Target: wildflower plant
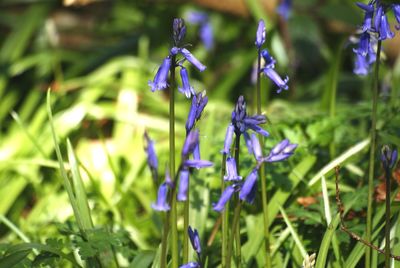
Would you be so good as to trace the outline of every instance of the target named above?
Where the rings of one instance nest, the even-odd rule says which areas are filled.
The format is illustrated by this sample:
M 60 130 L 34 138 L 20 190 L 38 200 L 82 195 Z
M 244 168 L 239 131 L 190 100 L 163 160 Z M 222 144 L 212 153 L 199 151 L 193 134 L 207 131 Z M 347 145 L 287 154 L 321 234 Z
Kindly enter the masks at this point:
M 375 156 L 377 130 L 376 132 L 378 92 L 379 82 L 379 70 L 382 42 L 385 40 L 393 38 L 395 34 L 392 30 L 387 17 L 388 12 L 393 11 L 398 24 L 400 22 L 400 13 L 399 15 L 400 4 L 390 1 L 371 0 L 368 4 L 360 3 L 356 3 L 359 8 L 364 12 L 364 19 L 362 24 L 359 28 L 360 37 L 358 43 L 358 47 L 352 50 L 356 54 L 355 67 L 353 72 L 358 75 L 367 75 L 371 69 L 373 63 L 375 63 L 374 70 L 372 88 L 372 97 L 370 146 L 368 184 L 367 222 L 366 227 L 366 240 L 371 242 L 372 226 L 372 212 L 373 186 Z M 371 251 L 369 247 L 366 248 L 365 264 L 367 268 L 371 266 Z M 398 25 L 394 28 L 399 29 Z
M 197 169 L 212 166 L 211 162 L 200 159 L 199 130 L 195 128 L 208 101 L 205 91 L 197 93 L 190 83 L 187 69 L 183 65 L 186 61 L 190 63 L 201 72 L 205 70 L 206 66 L 201 63 L 185 46 L 183 42 L 186 32 L 186 27 L 183 19 L 178 19 L 173 20 L 173 46 L 170 50 L 168 56 L 164 59 L 153 80 L 148 82 L 152 92 L 169 88 L 170 104 L 170 111 L 169 148 L 170 152 L 169 163 L 169 173 L 166 177 L 166 181 L 159 186 L 157 200 L 152 206 L 153 209 L 159 211 L 167 211 L 166 220 L 164 224 L 160 261 L 161 267 L 166 267 L 167 249 L 167 241 L 170 225 L 171 233 L 171 237 L 172 267 L 178 267 L 178 246 L 177 217 L 177 206 L 176 202 L 184 202 L 184 223 L 185 229 L 188 229 L 189 219 L 189 200 L 190 178 L 191 169 L 195 168 Z M 174 88 L 176 84 L 175 79 L 175 72 L 176 68 L 180 68 L 181 86 L 178 86 L 178 91 L 184 95 L 188 99 L 192 98 L 191 106 L 185 126 L 186 132 L 186 137 L 182 147 L 181 156 L 181 162 L 178 167 L 177 171 L 175 171 L 175 108 Z M 145 138 L 148 144 L 146 150 L 148 157 L 148 164 L 153 174 L 157 174 L 155 160 L 153 144 L 146 133 Z M 188 233 L 184 232 L 183 243 L 183 262 L 187 262 L 188 258 Z

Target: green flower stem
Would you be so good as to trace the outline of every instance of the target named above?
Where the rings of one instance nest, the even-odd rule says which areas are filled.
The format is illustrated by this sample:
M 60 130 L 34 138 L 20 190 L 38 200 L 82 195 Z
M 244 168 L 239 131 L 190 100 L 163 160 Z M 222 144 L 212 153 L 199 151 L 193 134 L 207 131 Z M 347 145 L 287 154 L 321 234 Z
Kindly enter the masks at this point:
M 229 210 L 228 205 L 230 204 L 226 204 L 227 208 L 223 211 L 222 220 L 222 243 L 221 256 L 222 268 L 226 268 L 226 260 L 227 246 L 228 240 L 227 242 L 228 234 L 229 214 Z M 224 178 L 226 167 L 226 161 L 227 155 L 223 152 L 221 167 L 221 196 L 225 189 L 225 185 Z
M 390 209 L 391 201 L 390 196 L 391 192 L 391 169 L 388 167 L 385 168 L 386 189 L 386 193 L 385 206 L 386 204 L 385 213 L 385 268 L 390 268 L 390 259 L 391 261 L 390 254 Z
M 232 229 L 232 236 L 234 233 L 236 244 L 236 248 L 235 246 L 236 252 L 236 259 L 235 257 L 236 263 L 236 267 L 240 267 L 241 261 L 241 251 L 240 230 L 240 224 L 238 223 L 240 215 L 241 208 L 241 204 L 238 192 L 236 196 L 236 202 L 233 222 Z M 240 152 L 240 135 L 236 135 L 235 148 L 235 161 L 237 165 L 237 173 L 239 176 L 240 172 L 239 156 Z M 235 218 L 237 222 L 235 224 Z
M 233 222 L 231 229 L 231 233 L 228 237 L 227 247 L 226 258 L 225 262 L 226 268 L 231 268 L 231 260 L 232 254 L 233 244 L 234 238 L 236 241 L 236 249 L 235 256 L 236 254 L 235 260 L 238 268 L 240 265 L 241 254 L 240 235 L 240 227 L 238 223 L 241 208 L 239 196 L 237 195 L 235 198 L 235 208 Z M 234 150 L 235 160 L 237 168 L 237 174 L 240 174 L 239 170 L 240 170 L 239 160 L 240 146 L 240 135 L 235 134 L 235 145 Z M 225 208 L 225 211 L 228 211 L 228 208 Z
M 184 223 L 183 242 L 183 263 L 187 263 L 188 262 L 189 252 L 189 243 L 188 230 L 187 232 L 189 225 L 189 205 L 190 187 L 188 187 L 187 194 L 187 199 L 184 203 Z
M 170 151 L 169 160 L 170 166 L 169 170 L 171 178 L 175 178 L 175 72 L 176 62 L 175 56 L 172 56 L 172 62 L 170 72 L 170 86 L 169 91 L 170 95 L 169 110 L 169 153 Z M 172 196 L 170 217 L 171 235 L 171 243 L 172 263 L 171 268 L 178 268 L 178 243 L 177 220 L 177 212 L 176 189 L 176 185 L 172 191 Z
M 374 170 L 376 139 L 376 129 L 377 113 L 378 91 L 379 72 L 381 45 L 381 40 L 378 40 L 377 52 L 376 61 L 374 72 L 373 82 L 372 89 L 372 108 L 371 119 L 370 140 L 371 138 L 370 147 L 369 165 L 368 182 L 368 191 L 367 214 L 366 240 L 371 242 L 372 224 L 372 203 L 374 187 L 373 181 L 374 177 Z M 365 266 L 367 268 L 371 268 L 371 249 L 368 247 L 366 247 Z
M 160 267 L 162 268 L 166 268 L 166 263 L 167 247 L 169 228 L 169 218 L 170 214 L 168 211 L 165 215 L 164 222 L 163 231 L 161 248 L 161 252 Z
M 267 268 L 271 268 L 270 242 L 269 239 L 269 228 L 268 205 L 268 201 L 266 185 L 265 164 L 262 164 L 260 168 L 260 173 L 259 171 L 261 183 L 262 206 L 263 210 L 264 230 L 264 237 L 265 251 L 264 249 L 265 267 Z M 261 88 L 260 84 L 261 82 L 260 78 L 261 56 L 260 50 L 258 51 L 257 70 L 258 70 L 257 75 L 257 82 L 256 86 L 257 98 L 257 114 L 261 114 Z M 264 147 L 264 139 L 262 135 L 259 135 L 259 139 L 260 145 L 263 150 Z

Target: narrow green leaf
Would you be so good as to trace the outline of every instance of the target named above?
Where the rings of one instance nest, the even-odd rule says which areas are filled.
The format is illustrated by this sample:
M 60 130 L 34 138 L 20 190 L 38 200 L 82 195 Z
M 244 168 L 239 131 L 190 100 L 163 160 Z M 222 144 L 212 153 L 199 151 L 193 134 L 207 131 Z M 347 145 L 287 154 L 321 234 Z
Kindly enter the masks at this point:
M 93 224 L 90 211 L 88 202 L 87 197 L 84 186 L 79 170 L 79 165 L 77 161 L 76 157 L 69 139 L 67 139 L 67 147 L 69 162 L 71 170 L 74 193 L 80 216 L 82 219 L 82 223 L 85 230 L 91 229 L 93 228 Z
M 352 156 L 358 153 L 369 145 L 370 140 L 369 139 L 365 139 L 350 148 L 342 154 L 330 162 L 326 165 L 309 181 L 308 186 L 311 186 L 315 184 L 321 177 L 334 169 L 334 167 L 335 167 L 339 165 L 343 165 L 344 162 Z
M 303 244 L 302 243 L 300 238 L 290 221 L 284 209 L 280 206 L 279 205 L 279 209 L 287 226 L 289 229 L 292 236 L 296 244 L 296 245 L 300 251 L 301 255 L 302 255 L 303 259 L 307 256 L 307 252 Z

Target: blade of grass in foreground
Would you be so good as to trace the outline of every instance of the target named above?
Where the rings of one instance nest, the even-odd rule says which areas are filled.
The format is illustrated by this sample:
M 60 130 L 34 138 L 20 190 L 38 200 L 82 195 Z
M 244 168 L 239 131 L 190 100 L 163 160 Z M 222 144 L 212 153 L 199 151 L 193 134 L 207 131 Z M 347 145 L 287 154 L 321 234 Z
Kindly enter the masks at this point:
M 301 240 L 296 231 L 293 227 L 284 209 L 280 206 L 279 205 L 279 209 L 287 226 L 289 229 L 294 241 L 295 241 L 296 245 L 298 248 L 303 258 L 303 259 L 307 256 L 307 252 L 304 246 L 301 242 Z
M 71 168 L 73 187 L 77 205 L 80 214 L 82 218 L 82 222 L 84 226 L 85 230 L 93 228 L 93 224 L 90 211 L 86 193 L 80 174 L 79 169 L 79 165 L 77 161 L 76 157 L 69 139 L 67 141 L 67 147 L 69 163 Z

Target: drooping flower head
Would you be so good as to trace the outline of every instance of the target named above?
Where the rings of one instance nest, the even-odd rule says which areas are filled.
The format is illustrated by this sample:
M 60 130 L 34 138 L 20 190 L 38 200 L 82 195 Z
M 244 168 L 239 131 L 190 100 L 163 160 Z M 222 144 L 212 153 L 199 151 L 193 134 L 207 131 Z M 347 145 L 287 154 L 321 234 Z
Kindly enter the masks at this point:
M 177 196 L 177 201 L 186 201 L 187 199 L 189 184 L 189 172 L 188 168 L 183 168 L 180 172 L 179 184 Z
M 224 176 L 224 180 L 227 181 L 239 181 L 243 178 L 237 174 L 237 168 L 235 159 L 232 157 L 228 157 L 226 161 L 226 175 Z
M 270 154 L 266 157 L 264 161 L 269 162 L 276 162 L 285 160 L 291 156 L 292 155 L 293 155 L 295 149 L 297 148 L 297 144 L 291 144 L 288 139 L 285 139 L 279 143 L 271 150 Z
M 360 30 L 361 35 L 359 39 L 358 48 L 353 50 L 355 53 L 355 65 L 353 72 L 358 75 L 367 75 L 371 68 L 371 64 L 375 62 L 376 54 L 374 47 L 378 39 L 381 41 L 393 38 L 395 34 L 392 31 L 386 14 L 392 9 L 398 23 L 400 23 L 400 4 L 387 4 L 382 1 L 376 0 L 372 0 L 367 4 L 357 2 L 356 5 L 365 12 L 364 20 Z M 400 28 L 396 24 L 396 29 Z
M 144 148 L 147 155 L 147 162 L 151 170 L 153 170 L 157 171 L 158 167 L 158 162 L 156 152 L 155 154 L 154 142 L 155 141 L 151 140 L 147 132 L 145 130 L 144 134 L 145 148 Z
M 226 133 L 226 135 L 224 141 L 224 149 L 220 152 L 228 155 L 230 153 L 230 149 L 232 145 L 233 137 L 234 132 L 235 128 L 231 122 L 228 127 Z
M 395 17 L 397 21 L 398 25 L 395 26 L 397 30 L 400 30 L 400 4 L 392 4 L 392 8 L 394 12 Z
M 283 90 L 288 90 L 288 87 L 289 88 L 287 84 L 289 80 L 289 78 L 287 75 L 283 80 L 278 73 L 274 70 L 276 61 L 275 60 L 269 53 L 267 50 L 262 50 L 261 54 L 264 59 L 265 63 L 265 67 L 261 69 L 262 73 L 270 79 L 278 88 L 277 93 L 279 93 Z
M 159 68 L 155 76 L 153 81 L 149 81 L 148 84 L 151 88 L 152 93 L 156 90 L 161 90 L 166 88 L 169 86 L 167 80 L 168 82 L 168 76 L 171 65 L 171 60 L 170 56 L 169 56 L 164 59 L 164 60 L 162 64 Z
M 186 127 L 186 131 L 187 133 L 194 127 L 195 123 L 199 120 L 204 109 L 208 102 L 208 98 L 206 95 L 205 91 L 201 92 L 200 91 L 197 95 L 193 95 L 191 107 L 188 116 L 185 127 Z
M 157 201 L 151 205 L 152 208 L 157 211 L 168 211 L 170 210 L 170 206 L 168 203 L 167 196 L 168 198 L 168 184 L 164 182 L 159 187 L 157 198 Z
M 364 10 L 365 13 L 364 18 L 362 29 L 364 31 L 370 31 L 372 28 L 372 21 L 374 13 L 374 5 L 372 2 L 367 5 L 363 3 L 357 2 L 356 5 L 363 10 Z
M 258 171 L 257 167 L 250 172 L 250 173 L 246 178 L 244 183 L 241 189 L 239 194 L 239 198 L 242 200 L 246 200 L 248 203 L 252 203 L 254 201 L 256 190 Z
M 180 75 L 182 80 L 182 87 L 178 87 L 178 91 L 186 96 L 186 98 L 190 98 L 192 95 L 196 95 L 195 94 L 194 88 L 190 85 L 189 80 L 188 73 L 185 67 L 182 66 L 180 71 Z
M 151 87 L 151 91 L 166 89 L 169 85 L 168 78 L 170 71 L 175 71 L 176 67 L 180 67 L 180 73 L 182 84 L 182 86 L 177 89 L 188 98 L 195 94 L 194 88 L 190 85 L 189 80 L 188 73 L 186 69 L 183 65 L 185 61 L 189 62 L 200 71 L 204 71 L 206 68 L 190 51 L 181 45 L 182 42 L 186 33 L 186 27 L 183 19 L 177 18 L 173 20 L 173 34 L 174 46 L 170 49 L 169 54 L 164 60 L 157 72 L 153 80 L 148 81 L 148 85 Z M 178 59 L 179 54 L 184 58 Z
M 220 212 L 224 210 L 226 204 L 230 199 L 235 191 L 239 190 L 238 189 L 235 185 L 229 185 L 229 186 L 225 188 L 225 189 L 221 195 L 220 198 L 216 204 L 213 204 L 213 209 L 216 211 Z
M 390 39 L 394 37 L 394 33 L 391 31 L 389 22 L 388 21 L 386 14 L 386 7 L 382 5 L 377 2 L 377 9 L 374 20 L 375 31 L 379 34 L 379 39 L 381 40 Z

